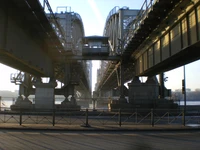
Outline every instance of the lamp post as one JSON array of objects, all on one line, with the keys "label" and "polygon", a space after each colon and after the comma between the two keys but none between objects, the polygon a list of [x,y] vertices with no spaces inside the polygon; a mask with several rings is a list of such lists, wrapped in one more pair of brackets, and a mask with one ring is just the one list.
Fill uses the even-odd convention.
[{"label": "lamp post", "polygon": [[185,64],[183,67],[184,80],[183,78],[182,83],[182,92],[184,95],[184,111],[183,120],[183,124],[185,127],[185,122],[186,108],[186,81],[185,68]]}]

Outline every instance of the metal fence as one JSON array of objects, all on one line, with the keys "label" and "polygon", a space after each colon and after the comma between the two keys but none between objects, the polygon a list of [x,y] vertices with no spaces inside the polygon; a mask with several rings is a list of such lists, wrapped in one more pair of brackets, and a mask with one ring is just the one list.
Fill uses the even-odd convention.
[{"label": "metal fence", "polygon": [[96,126],[103,126],[107,125],[112,126],[112,125],[116,126],[133,125],[152,125],[150,126],[159,125],[175,125],[196,124],[200,124],[200,110],[196,110],[184,113],[184,111],[176,110],[178,109],[172,110],[145,109],[123,110],[119,109],[111,112],[107,109],[100,109],[96,110],[88,109],[82,109],[84,110],[76,111],[57,110],[47,111],[43,110],[15,111],[0,111],[0,124],[12,123],[17,125],[34,124],[52,125],[53,126],[58,125],[71,126],[69,125]]}]

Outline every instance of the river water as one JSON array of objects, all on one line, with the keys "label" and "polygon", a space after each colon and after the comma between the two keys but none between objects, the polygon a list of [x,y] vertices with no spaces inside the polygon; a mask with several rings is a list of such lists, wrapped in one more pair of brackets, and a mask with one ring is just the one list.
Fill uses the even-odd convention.
[{"label": "river water", "polygon": [[[0,107],[4,108],[9,109],[11,105],[12,105],[16,102],[14,100],[10,100],[6,99],[8,100],[3,99],[1,100],[0,101]],[[55,103],[56,104],[62,104],[60,103],[64,100],[58,99],[60,100],[56,100]],[[31,103],[35,103],[31,100],[29,100],[33,102]]]},{"label": "river water", "polygon": [[[6,99],[8,100],[2,99],[0,102],[0,107],[6,108],[10,108],[11,105],[15,103],[15,101],[14,100],[10,100]],[[190,100],[186,101],[186,105],[190,106],[193,105],[200,105],[200,101],[188,101]],[[181,106],[185,105],[184,104],[184,101],[176,101],[174,102]],[[55,104],[59,104],[64,100],[59,99],[57,100],[55,100]]]}]

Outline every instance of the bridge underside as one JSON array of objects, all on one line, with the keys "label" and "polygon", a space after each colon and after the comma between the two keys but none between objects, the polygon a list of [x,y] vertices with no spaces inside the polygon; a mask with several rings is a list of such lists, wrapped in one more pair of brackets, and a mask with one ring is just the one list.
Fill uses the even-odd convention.
[{"label": "bridge underside", "polygon": [[158,74],[162,72],[165,72],[176,68],[187,64],[195,61],[200,59],[200,52],[199,54],[200,48],[200,41],[193,45],[186,48],[182,50],[178,53],[172,56],[168,59],[167,59],[156,65],[147,70],[140,74],[142,76],[152,76]]},{"label": "bridge underside", "polygon": [[[120,62],[117,63],[113,64],[108,68],[108,69],[105,74],[108,74],[107,80],[105,80],[105,82],[102,87],[101,90],[108,90],[116,88],[120,85],[120,79],[119,68]],[[133,63],[129,63],[124,66],[125,67],[124,70],[124,81],[127,82],[129,81],[134,77],[135,67]]]},{"label": "bridge underside", "polygon": [[39,68],[34,66],[31,66],[29,63],[22,60],[17,57],[14,56],[8,52],[4,50],[0,50],[0,62],[7,65],[19,70],[26,72],[27,72],[36,76],[45,76],[45,74],[42,69]]},{"label": "bridge underside", "polygon": [[44,11],[39,2],[34,4],[32,1],[12,1],[1,1],[1,6],[0,6],[2,18],[0,28],[1,31],[2,29],[0,41],[1,53],[2,58],[0,61],[5,64],[22,71],[30,73],[36,76],[52,76],[53,70],[51,70],[53,64],[52,60],[53,60],[58,56],[60,56],[60,52],[58,50],[62,50],[62,45],[57,36],[49,21],[45,15]]},{"label": "bridge underside", "polygon": [[[168,18],[169,20],[174,18],[174,15],[176,15],[176,19],[170,24],[165,22],[157,28],[157,32],[162,34],[156,36],[155,34],[151,35],[148,40],[139,47],[140,52],[139,52],[133,56],[135,59],[136,65],[136,75],[141,76],[150,76],[158,74],[162,72],[168,71],[195,61],[200,59],[199,48],[200,50],[200,2],[196,1],[195,3],[186,5],[184,13],[183,12],[171,15],[170,14]],[[152,43],[148,43],[152,40],[150,39],[154,39]]]},{"label": "bridge underside", "polygon": [[[74,64],[79,72],[80,78],[80,84],[76,86],[77,90],[86,92],[90,92],[90,87],[82,65],[78,60],[68,60],[67,58],[75,55],[70,51],[66,52],[63,42],[63,35],[61,32],[60,25],[50,13],[50,16],[46,15],[44,9],[41,5],[39,1],[25,0],[2,0],[0,3],[0,62],[16,69],[30,74],[36,77],[52,77],[57,80],[65,84],[70,82],[65,80],[66,74],[70,74],[71,70],[67,69],[67,72],[64,67],[69,64],[74,67]],[[76,24],[77,28],[79,28],[80,21],[79,24]],[[84,30],[80,33],[84,35]],[[80,35],[77,33],[76,38]],[[75,27],[72,29],[76,30]]]},{"label": "bridge underside", "polygon": [[[125,33],[125,45],[123,50],[122,57],[125,63],[124,64],[125,73],[124,74],[124,82],[130,81],[134,76],[153,76],[163,72],[168,71],[187,64],[200,59],[199,51],[200,47],[199,39],[200,33],[200,18],[199,20],[200,12],[200,2],[196,0],[193,3],[189,0],[184,0],[180,1],[178,0],[168,1],[163,0],[159,1],[156,1],[155,4],[145,10],[145,13],[141,13],[141,16],[137,16],[141,20],[133,20],[133,23],[130,23],[128,33]],[[114,88],[119,85],[119,78],[115,71],[121,69],[116,64],[110,63],[107,68],[104,74],[103,78],[100,79],[100,83],[97,88],[98,90],[105,89],[109,89]],[[112,31],[113,30],[109,30],[108,33]]]}]

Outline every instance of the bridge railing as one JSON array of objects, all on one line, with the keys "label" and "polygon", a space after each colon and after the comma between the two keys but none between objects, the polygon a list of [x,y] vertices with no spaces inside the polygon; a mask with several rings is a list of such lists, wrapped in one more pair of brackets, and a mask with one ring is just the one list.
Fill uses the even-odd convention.
[{"label": "bridge railing", "polygon": [[109,13],[106,19],[105,25],[104,28],[103,35],[105,35],[106,31],[106,25],[108,21],[113,15],[117,13],[120,8],[119,6],[115,6]]},{"label": "bridge railing", "polygon": [[120,8],[121,7],[117,6],[113,8],[109,13],[107,17],[106,22],[110,19],[112,15],[116,14]]},{"label": "bridge railing", "polygon": [[[48,18],[52,26],[52,27],[54,30],[61,43],[63,47],[64,48],[66,44],[66,41],[64,31],[61,26],[58,22],[54,14],[48,1],[49,0],[43,0],[43,8],[46,13],[48,13]],[[47,6],[47,10],[46,8]]]},{"label": "bridge railing", "polygon": [[33,127],[39,124],[45,125],[62,126],[62,127],[66,126],[74,125],[87,127],[92,126],[97,126],[101,127],[105,126],[114,127],[118,126],[119,127],[133,127],[136,125],[148,125],[152,126],[161,125],[188,125],[186,124],[195,125],[200,125],[200,109],[189,112],[187,111],[185,115],[183,110],[173,109],[169,110],[165,109],[136,109],[138,108],[130,110],[126,109],[116,109],[111,112],[107,109],[98,109],[94,111],[93,109],[83,109],[79,111],[71,109],[67,111],[65,110],[32,110],[10,111],[0,111],[0,126],[11,123],[17,125],[32,125]]},{"label": "bridge railing", "polygon": [[152,10],[153,6],[156,1],[154,0],[145,0],[141,8],[136,17],[133,21],[133,22],[129,24],[128,29],[127,29],[125,34],[124,35],[123,42],[124,40],[124,46],[126,46],[133,37],[134,35],[140,27],[140,26],[143,22],[146,17],[147,17],[149,12]]}]

